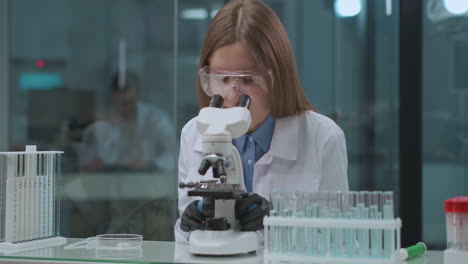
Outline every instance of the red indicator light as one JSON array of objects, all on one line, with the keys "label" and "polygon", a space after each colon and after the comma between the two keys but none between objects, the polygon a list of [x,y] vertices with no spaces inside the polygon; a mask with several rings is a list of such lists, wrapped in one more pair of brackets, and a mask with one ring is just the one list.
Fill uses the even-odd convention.
[{"label": "red indicator light", "polygon": [[45,61],[41,59],[40,59],[36,61],[36,66],[39,68],[43,68],[45,65]]}]

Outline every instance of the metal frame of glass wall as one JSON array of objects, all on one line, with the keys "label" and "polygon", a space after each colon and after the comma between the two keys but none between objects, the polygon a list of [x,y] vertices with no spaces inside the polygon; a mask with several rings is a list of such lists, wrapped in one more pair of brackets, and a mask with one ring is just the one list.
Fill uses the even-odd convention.
[{"label": "metal frame of glass wall", "polygon": [[402,228],[402,245],[406,246],[417,243],[422,237],[422,117],[422,69],[422,15],[423,9],[422,0],[413,0],[409,1],[400,1],[400,61],[399,70],[400,74],[399,97],[400,106],[399,111],[399,147],[400,151],[399,156],[400,172],[398,194],[400,203],[399,212],[399,216],[404,220],[404,224]]},{"label": "metal frame of glass wall", "polygon": [[8,132],[9,110],[9,91],[8,87],[9,81],[9,59],[9,14],[9,1],[0,1],[0,151],[7,149],[8,143]]}]

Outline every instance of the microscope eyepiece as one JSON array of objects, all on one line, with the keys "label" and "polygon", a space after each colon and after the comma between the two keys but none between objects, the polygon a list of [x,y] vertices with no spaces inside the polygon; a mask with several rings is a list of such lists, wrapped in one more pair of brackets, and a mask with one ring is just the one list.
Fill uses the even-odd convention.
[{"label": "microscope eyepiece", "polygon": [[222,96],[216,94],[216,95],[213,96],[210,102],[209,107],[214,107],[219,108],[223,106],[224,100]]},{"label": "microscope eyepiece", "polygon": [[225,169],[225,167],[224,160],[219,159],[221,160],[216,161],[215,166],[213,172],[213,177],[216,178],[220,178],[222,176],[227,176]]},{"label": "microscope eyepiece", "polygon": [[251,101],[251,100],[250,96],[249,96],[245,94],[241,94],[238,101],[236,105],[238,107],[244,107],[248,109],[250,105]]},{"label": "microscope eyepiece", "polygon": [[205,175],[208,170],[211,166],[211,164],[208,160],[204,159],[201,164],[198,170],[199,174],[201,175]]}]

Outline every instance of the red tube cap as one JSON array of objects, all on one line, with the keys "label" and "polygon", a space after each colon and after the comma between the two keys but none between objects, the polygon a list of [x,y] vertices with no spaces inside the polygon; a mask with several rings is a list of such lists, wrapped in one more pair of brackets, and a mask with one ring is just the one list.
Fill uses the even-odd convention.
[{"label": "red tube cap", "polygon": [[445,200],[445,212],[456,213],[468,213],[468,196],[458,196],[460,197],[456,197]]}]

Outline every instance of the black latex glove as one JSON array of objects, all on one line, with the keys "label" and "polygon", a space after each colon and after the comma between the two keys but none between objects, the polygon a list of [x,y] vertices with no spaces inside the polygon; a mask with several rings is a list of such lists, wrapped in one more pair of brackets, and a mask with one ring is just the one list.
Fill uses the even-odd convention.
[{"label": "black latex glove", "polygon": [[198,210],[197,205],[199,201],[200,200],[195,200],[188,205],[184,211],[184,212],[181,218],[180,227],[183,231],[188,232],[194,230],[203,228],[202,227],[202,223],[205,219],[205,215],[201,212]]},{"label": "black latex glove", "polygon": [[243,193],[240,197],[236,199],[235,206],[235,217],[239,222],[241,226],[241,231],[255,231],[260,230],[264,228],[263,224],[263,220],[264,216],[269,215],[270,207],[270,202],[256,193]]}]

